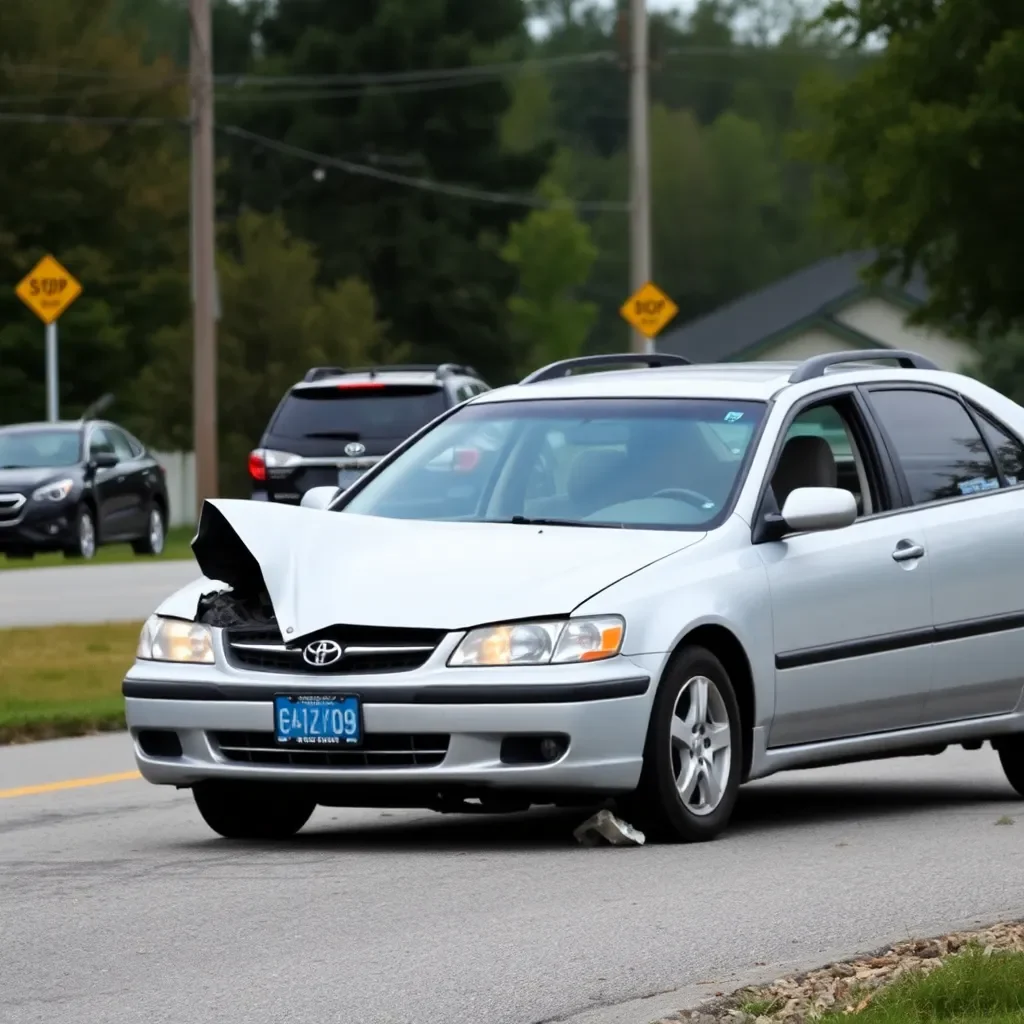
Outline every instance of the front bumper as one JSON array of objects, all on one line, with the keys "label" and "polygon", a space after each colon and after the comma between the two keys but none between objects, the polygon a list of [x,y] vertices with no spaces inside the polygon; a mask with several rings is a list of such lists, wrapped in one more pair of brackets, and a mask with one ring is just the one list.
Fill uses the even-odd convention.
[{"label": "front bumper", "polygon": [[[339,805],[345,805],[344,789],[427,787],[436,791],[463,789],[609,793],[631,790],[638,784],[654,688],[650,681],[661,656],[621,657],[590,665],[503,669],[445,669],[446,650],[439,649],[425,667],[412,672],[332,677],[245,670],[223,662],[207,667],[136,662],[123,681],[127,720],[140,773],[152,783],[186,786],[210,779],[277,781],[331,788]],[[362,699],[366,756],[333,759],[344,763],[316,764],[317,756],[289,756],[273,746],[273,697],[274,693],[355,693]],[[567,738],[567,748],[556,760],[540,763],[509,763],[502,744],[514,738],[552,735]],[[156,753],[152,730],[175,734],[181,751]],[[385,749],[390,753],[430,749],[429,763],[415,763],[423,757],[377,756],[372,752]]]},{"label": "front bumper", "polygon": [[75,507],[73,502],[69,500],[58,502],[39,502],[29,499],[15,518],[8,520],[0,519],[0,552],[17,551],[33,552],[64,549],[74,541],[74,521]]}]

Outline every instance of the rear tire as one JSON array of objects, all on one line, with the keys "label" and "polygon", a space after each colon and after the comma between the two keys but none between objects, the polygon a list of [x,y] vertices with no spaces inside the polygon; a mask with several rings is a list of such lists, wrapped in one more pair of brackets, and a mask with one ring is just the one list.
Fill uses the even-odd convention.
[{"label": "rear tire", "polygon": [[282,840],[292,837],[306,824],[316,807],[315,801],[305,796],[293,786],[242,782],[216,781],[212,780],[196,784],[193,788],[193,798],[203,819],[210,828],[224,838],[236,840]]},{"label": "rear tire", "polygon": [[65,557],[89,560],[95,556],[98,545],[98,540],[94,516],[90,508],[83,504],[78,507],[73,525],[74,542],[64,551]]},{"label": "rear tire", "polygon": [[1008,781],[1020,796],[1024,797],[1024,734],[1002,737],[997,748],[1001,764]]},{"label": "rear tire", "polygon": [[702,842],[716,839],[727,827],[737,800],[742,768],[742,728],[738,702],[728,673],[715,655],[701,646],[686,647],[672,659],[661,681],[650,718],[640,785],[622,804],[627,819],[655,842]]},{"label": "rear tire", "polygon": [[159,556],[163,552],[166,540],[166,520],[163,512],[158,504],[154,503],[149,506],[147,517],[146,535],[132,542],[133,552],[140,555]]}]

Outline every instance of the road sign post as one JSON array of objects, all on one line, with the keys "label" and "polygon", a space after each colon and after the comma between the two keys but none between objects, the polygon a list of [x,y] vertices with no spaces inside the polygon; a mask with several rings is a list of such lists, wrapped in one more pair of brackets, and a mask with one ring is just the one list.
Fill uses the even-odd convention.
[{"label": "road sign post", "polygon": [[58,319],[82,293],[82,286],[52,255],[45,255],[19,283],[15,289],[18,296],[45,325],[46,391],[46,412],[48,421],[55,422],[59,415],[58,381]]},{"label": "road sign post", "polygon": [[678,312],[678,308],[669,297],[649,281],[635,292],[620,308],[620,313],[627,322],[649,340],[649,348],[653,351],[653,340],[675,316]]}]

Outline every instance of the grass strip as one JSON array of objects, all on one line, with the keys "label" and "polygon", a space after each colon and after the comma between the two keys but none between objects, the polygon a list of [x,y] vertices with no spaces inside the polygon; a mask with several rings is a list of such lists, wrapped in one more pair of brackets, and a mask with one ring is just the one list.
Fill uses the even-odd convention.
[{"label": "grass strip", "polygon": [[926,976],[907,975],[854,1005],[851,1012],[830,1012],[822,1018],[823,1024],[836,1024],[840,1021],[853,1021],[857,1024],[1020,1024],[1024,1019],[1024,952],[985,950],[978,946],[972,946]]},{"label": "grass strip", "polygon": [[121,684],[125,673],[132,662],[142,623],[112,623],[0,630],[0,743],[79,735],[125,727]]},{"label": "grass strip", "polygon": [[192,527],[174,527],[168,531],[164,551],[158,556],[135,555],[129,543],[99,546],[93,559],[87,560],[67,558],[60,552],[39,553],[32,558],[11,558],[0,554],[0,570],[50,567],[64,565],[82,565],[107,564],[161,560],[191,559],[193,555],[190,544],[196,530]]}]

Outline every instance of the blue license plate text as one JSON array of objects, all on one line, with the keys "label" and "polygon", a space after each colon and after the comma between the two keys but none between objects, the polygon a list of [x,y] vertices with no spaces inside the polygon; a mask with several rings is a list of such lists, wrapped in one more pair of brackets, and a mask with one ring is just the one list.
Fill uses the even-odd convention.
[{"label": "blue license plate text", "polygon": [[274,722],[276,743],[287,746],[346,747],[361,745],[363,729],[360,702],[356,696],[328,696],[316,695],[306,696],[276,695],[274,701]]}]

